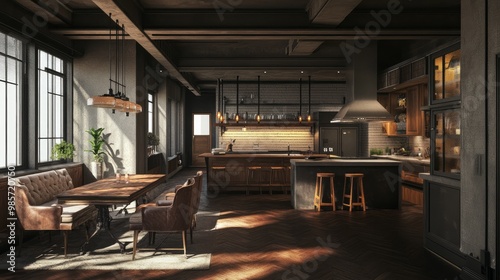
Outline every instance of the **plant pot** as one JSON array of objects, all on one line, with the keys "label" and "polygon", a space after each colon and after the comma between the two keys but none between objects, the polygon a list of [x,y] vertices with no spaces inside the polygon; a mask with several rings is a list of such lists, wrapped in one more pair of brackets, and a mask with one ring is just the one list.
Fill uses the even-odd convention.
[{"label": "plant pot", "polygon": [[91,164],[91,172],[94,177],[98,180],[102,179],[103,171],[103,163],[101,162],[92,161]]}]

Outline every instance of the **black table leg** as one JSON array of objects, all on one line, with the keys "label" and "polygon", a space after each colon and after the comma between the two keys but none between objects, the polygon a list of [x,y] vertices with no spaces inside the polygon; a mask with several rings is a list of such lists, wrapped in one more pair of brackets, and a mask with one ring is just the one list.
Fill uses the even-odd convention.
[{"label": "black table leg", "polygon": [[82,254],[87,250],[85,250],[89,243],[89,241],[101,231],[106,231],[120,247],[120,252],[123,254],[125,251],[126,244],[125,244],[118,240],[110,230],[110,224],[112,220],[112,218],[109,213],[109,206],[107,205],[95,205],[98,209],[98,220],[96,225],[96,229],[89,238],[81,247],[80,254]]}]

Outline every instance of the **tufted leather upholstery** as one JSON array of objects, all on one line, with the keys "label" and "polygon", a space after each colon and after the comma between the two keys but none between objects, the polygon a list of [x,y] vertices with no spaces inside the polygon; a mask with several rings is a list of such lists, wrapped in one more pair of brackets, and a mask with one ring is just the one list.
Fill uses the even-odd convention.
[{"label": "tufted leather upholstery", "polygon": [[183,248],[179,248],[179,250],[184,250],[184,254],[186,254],[185,233],[191,226],[193,213],[192,200],[192,195],[195,184],[195,180],[191,177],[182,187],[178,188],[174,197],[171,203],[161,200],[138,209],[138,211],[130,217],[129,224],[131,230],[134,230],[134,242],[133,259],[135,259],[136,250],[137,250],[138,233],[142,230],[153,232],[182,232],[183,242]]},{"label": "tufted leather upholstery", "polygon": [[65,256],[67,250],[66,246],[67,242],[67,231],[71,230],[97,217],[97,209],[92,205],[73,205],[57,204],[56,195],[62,192],[73,188],[72,180],[66,169],[59,169],[16,178],[16,189],[15,193],[16,201],[16,214],[23,230],[63,230],[65,234]]}]

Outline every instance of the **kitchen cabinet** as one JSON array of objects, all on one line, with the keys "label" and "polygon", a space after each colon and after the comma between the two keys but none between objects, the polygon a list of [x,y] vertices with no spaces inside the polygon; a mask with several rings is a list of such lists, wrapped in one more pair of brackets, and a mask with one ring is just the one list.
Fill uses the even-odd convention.
[{"label": "kitchen cabinet", "polygon": [[459,179],[460,177],[460,150],[461,146],[460,129],[460,108],[451,108],[441,109],[432,111],[432,122],[433,124],[431,137],[432,165],[432,174],[444,176]]},{"label": "kitchen cabinet", "polygon": [[461,207],[460,200],[461,122],[460,79],[460,56],[459,43],[448,48],[431,55],[430,60],[433,69],[430,74],[429,95],[430,104],[426,108],[426,114],[430,119],[430,136],[431,164],[430,173],[421,173],[420,177],[424,179],[424,217],[425,221],[424,242],[425,247],[450,262],[458,266],[463,265],[463,256],[460,250],[461,237],[460,218]]},{"label": "kitchen cabinet", "polygon": [[460,99],[460,49],[455,49],[455,50],[443,52],[432,56],[433,73],[431,73],[432,81],[432,95],[431,104],[436,104]]},{"label": "kitchen cabinet", "polygon": [[425,131],[424,126],[424,114],[420,109],[425,103],[427,92],[427,84],[419,84],[398,91],[387,93],[378,93],[377,99],[394,117],[394,121],[387,122],[383,123],[384,130],[386,131],[387,135],[394,136],[413,136],[424,135]]}]

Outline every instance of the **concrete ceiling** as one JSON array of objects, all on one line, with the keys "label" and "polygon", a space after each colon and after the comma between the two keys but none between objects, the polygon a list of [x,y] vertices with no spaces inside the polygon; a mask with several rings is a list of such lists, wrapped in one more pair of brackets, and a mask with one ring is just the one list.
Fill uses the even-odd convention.
[{"label": "concrete ceiling", "polygon": [[107,39],[109,24],[108,14],[124,23],[130,39],[135,40],[155,58],[167,70],[171,77],[177,80],[196,94],[215,87],[217,78],[231,80],[238,74],[241,80],[254,81],[259,74],[264,81],[296,81],[303,76],[311,75],[314,81],[334,81],[345,80],[344,72],[348,62],[340,46],[357,38],[366,27],[373,27],[369,40],[379,40],[379,47],[390,41],[391,50],[397,49],[397,41],[407,46],[409,41],[420,41],[454,38],[460,35],[460,0],[304,0],[158,0],[104,0],[58,1],[10,0],[17,3],[34,12],[49,13],[50,31],[72,40],[98,40]]}]

